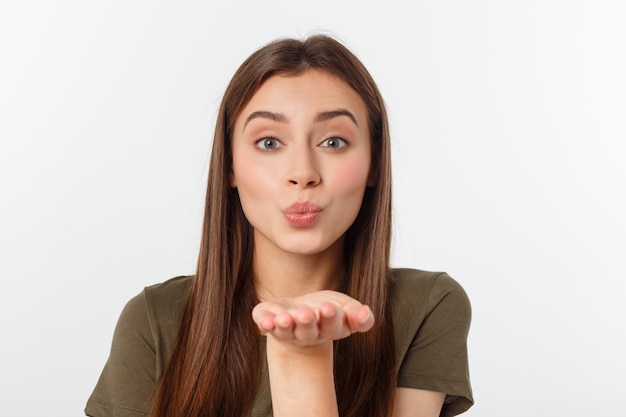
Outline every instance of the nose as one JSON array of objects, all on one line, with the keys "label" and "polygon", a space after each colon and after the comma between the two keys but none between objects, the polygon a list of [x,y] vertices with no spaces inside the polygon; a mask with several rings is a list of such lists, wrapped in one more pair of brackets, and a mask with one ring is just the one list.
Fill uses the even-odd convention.
[{"label": "nose", "polygon": [[315,158],[314,151],[307,146],[302,146],[297,149],[292,149],[292,156],[286,177],[289,184],[296,186],[303,189],[315,186],[320,183],[321,177],[317,166],[317,162]]}]

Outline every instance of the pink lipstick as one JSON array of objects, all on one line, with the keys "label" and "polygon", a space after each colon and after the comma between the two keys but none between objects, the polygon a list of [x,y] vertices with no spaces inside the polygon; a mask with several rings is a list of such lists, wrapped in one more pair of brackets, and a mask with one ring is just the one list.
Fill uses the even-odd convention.
[{"label": "pink lipstick", "polygon": [[302,202],[296,202],[283,211],[285,217],[290,224],[295,227],[306,227],[310,226],[315,222],[322,212],[322,208],[312,203],[308,202],[300,203]]}]

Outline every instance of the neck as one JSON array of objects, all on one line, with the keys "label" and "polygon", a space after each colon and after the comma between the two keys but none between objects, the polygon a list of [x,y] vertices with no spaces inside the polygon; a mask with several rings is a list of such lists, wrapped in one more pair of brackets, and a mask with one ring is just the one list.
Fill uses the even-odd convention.
[{"label": "neck", "polygon": [[309,255],[297,254],[285,252],[274,246],[255,239],[255,244],[253,256],[253,264],[255,288],[259,298],[265,300],[274,298],[295,297],[309,293],[324,290],[339,290],[345,272],[344,251],[344,241],[342,237],[322,252]]}]

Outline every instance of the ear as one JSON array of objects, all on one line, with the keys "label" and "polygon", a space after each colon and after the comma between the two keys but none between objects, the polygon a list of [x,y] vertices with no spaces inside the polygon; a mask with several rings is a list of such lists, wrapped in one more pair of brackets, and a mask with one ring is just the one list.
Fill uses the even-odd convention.
[{"label": "ear", "polygon": [[233,174],[232,169],[229,174],[229,186],[232,188],[236,188],[237,186],[234,173]]}]

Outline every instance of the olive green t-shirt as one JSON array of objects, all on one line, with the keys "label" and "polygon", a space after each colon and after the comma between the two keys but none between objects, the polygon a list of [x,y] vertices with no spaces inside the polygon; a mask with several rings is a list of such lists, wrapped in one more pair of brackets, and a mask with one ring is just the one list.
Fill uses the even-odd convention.
[{"label": "olive green t-shirt", "polygon": [[[469,374],[466,342],[471,318],[470,302],[463,288],[447,274],[408,269],[394,269],[392,276],[393,288],[391,297],[395,336],[396,362],[399,366],[397,386],[444,392],[447,396],[440,416],[454,416],[467,410],[473,403]],[[125,305],[115,330],[110,355],[85,410],[86,415],[96,417],[146,417],[158,377],[166,364],[174,345],[193,278],[189,276],[181,276],[147,288]],[[262,381],[250,417],[268,417],[272,415],[269,382],[266,363]]]}]

